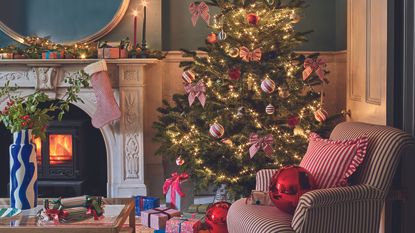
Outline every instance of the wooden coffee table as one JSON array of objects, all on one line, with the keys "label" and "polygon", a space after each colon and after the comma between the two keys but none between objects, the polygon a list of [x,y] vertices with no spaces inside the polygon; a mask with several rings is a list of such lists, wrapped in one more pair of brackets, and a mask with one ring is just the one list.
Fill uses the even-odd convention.
[{"label": "wooden coffee table", "polygon": [[[78,222],[72,223],[55,223],[51,222],[45,223],[38,223],[36,220],[36,213],[42,208],[43,200],[39,199],[37,208],[30,210],[21,211],[23,213],[11,218],[0,218],[0,233],[135,233],[135,204],[133,199],[129,198],[103,198],[104,206],[104,217],[99,220],[94,220],[93,218]],[[0,199],[0,208],[7,208],[9,205],[9,199]]]}]

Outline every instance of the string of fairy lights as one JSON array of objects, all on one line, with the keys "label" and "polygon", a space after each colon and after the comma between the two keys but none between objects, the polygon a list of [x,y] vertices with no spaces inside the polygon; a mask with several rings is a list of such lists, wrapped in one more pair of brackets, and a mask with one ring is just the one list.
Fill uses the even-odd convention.
[{"label": "string of fairy lights", "polygon": [[[276,50],[276,45],[263,43],[260,39],[269,31],[287,41],[293,40],[296,36],[293,26],[292,16],[297,14],[297,9],[286,8],[274,9],[266,9],[255,4],[251,4],[248,8],[237,8],[230,7],[226,12],[213,17],[213,22],[210,26],[216,33],[222,33],[222,37],[228,36],[234,40],[222,41],[218,46],[227,54],[235,54],[235,41],[252,50],[260,47],[263,53]],[[239,85],[247,86],[259,98],[262,94],[259,80],[266,78],[274,78],[281,79],[281,74],[276,74],[275,70],[271,69],[260,76],[251,69],[246,70],[242,79],[244,83],[239,84],[216,83],[210,76],[220,77],[227,81],[227,75],[218,71],[218,67],[227,68],[227,61],[209,56],[205,59],[206,63],[195,61],[194,65],[210,75],[205,75],[201,77],[212,96],[207,95],[207,99],[213,98],[225,103],[222,114],[211,120],[210,124],[219,123],[222,116],[230,116],[235,120],[241,117],[234,107],[229,107],[228,103],[236,103],[241,97],[241,89]],[[215,177],[218,181],[236,183],[244,176],[256,176],[256,170],[245,165],[236,176],[228,176],[220,173],[216,173],[206,165],[204,160],[200,155],[201,150],[197,142],[202,134],[196,125],[189,120],[191,130],[182,133],[169,131],[167,135],[176,147],[185,144],[193,146],[188,152],[194,156],[195,165],[200,166],[207,177]],[[288,156],[290,152],[282,145],[295,144],[298,136],[306,138],[310,128],[297,128],[288,132],[286,128],[286,123],[276,122],[270,125],[262,123],[261,119],[264,114],[249,106],[244,106],[244,112],[258,130],[270,131],[274,136],[277,146],[273,149]],[[294,80],[300,78],[296,75],[302,70],[300,64],[293,64],[291,55],[287,55],[280,63],[275,65],[278,70],[281,66],[285,71],[283,85],[277,87],[278,92],[286,91],[289,78],[293,80],[291,90],[300,91],[308,86],[303,82]],[[237,144],[229,137],[219,141],[237,157],[241,158],[247,154],[250,144],[246,143]],[[305,106],[296,114],[300,120],[307,118],[309,114],[321,108],[322,102],[315,100]],[[261,23],[255,27],[249,27],[241,28],[241,24],[248,13],[254,12],[261,19]],[[280,97],[281,101],[285,99],[288,105],[293,98],[299,98],[295,94],[288,99]],[[280,168],[282,163],[275,159],[273,164]],[[213,147],[220,142],[212,140],[209,145]],[[294,153],[293,158],[298,161],[302,158]],[[224,84],[228,87],[227,91],[223,91]],[[228,21],[224,22],[225,17]]]}]

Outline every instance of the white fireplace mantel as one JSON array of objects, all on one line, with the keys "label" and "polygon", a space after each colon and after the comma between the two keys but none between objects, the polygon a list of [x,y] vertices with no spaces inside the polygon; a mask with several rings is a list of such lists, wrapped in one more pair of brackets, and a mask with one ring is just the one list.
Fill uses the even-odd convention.
[{"label": "white fireplace mantel", "polygon": [[[100,129],[104,138],[107,154],[107,196],[112,197],[127,197],[133,195],[147,195],[147,188],[144,178],[144,132],[148,126],[144,127],[146,83],[159,74],[154,67],[161,65],[157,59],[114,59],[107,61],[111,81],[116,98],[120,106],[122,114],[121,119],[107,125]],[[36,90],[41,90],[45,92],[53,99],[58,99],[64,96],[67,85],[63,79],[69,76],[76,77],[81,69],[86,65],[99,60],[91,59],[61,59],[54,60],[26,59],[24,60],[0,60],[0,86],[4,86],[5,82],[10,81],[12,85],[16,84],[21,88],[17,91],[23,96],[32,93]],[[84,102],[74,103],[91,117],[97,108],[95,96],[91,88],[82,88],[80,96]],[[0,99],[0,109],[4,109],[5,99]]]}]

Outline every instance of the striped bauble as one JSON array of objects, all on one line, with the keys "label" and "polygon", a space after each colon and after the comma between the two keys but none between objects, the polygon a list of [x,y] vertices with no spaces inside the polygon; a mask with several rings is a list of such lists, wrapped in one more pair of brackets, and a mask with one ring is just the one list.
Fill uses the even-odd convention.
[{"label": "striped bauble", "polygon": [[227,38],[227,34],[223,31],[220,31],[218,34],[217,38],[220,40],[225,40]]},{"label": "striped bauble", "polygon": [[262,81],[261,86],[261,88],[264,92],[269,94],[270,93],[274,92],[276,87],[275,82],[272,80],[268,78],[266,78]]},{"label": "striped bauble", "polygon": [[265,111],[267,114],[272,115],[275,111],[275,107],[271,104],[270,104],[266,106]]},{"label": "striped bauble", "polygon": [[322,108],[321,108],[315,112],[314,115],[315,119],[319,122],[323,122],[327,119],[328,115],[327,111]]},{"label": "striped bauble", "polygon": [[225,131],[223,126],[222,125],[218,123],[215,123],[211,125],[209,131],[210,135],[215,138],[220,138],[224,135],[224,131]]},{"label": "striped bauble", "polygon": [[182,74],[182,80],[187,84],[188,84],[194,81],[195,79],[195,74],[190,70],[186,70],[188,71],[184,71]]}]

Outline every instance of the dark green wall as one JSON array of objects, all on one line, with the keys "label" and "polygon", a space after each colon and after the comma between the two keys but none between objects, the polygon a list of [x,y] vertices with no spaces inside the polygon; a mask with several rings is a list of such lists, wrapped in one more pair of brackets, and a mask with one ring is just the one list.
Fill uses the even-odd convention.
[{"label": "dark green wall", "polygon": [[[167,50],[177,50],[182,48],[195,49],[203,45],[205,38],[209,31],[204,22],[200,19],[196,27],[192,26],[188,9],[188,4],[195,0],[151,0],[148,13],[148,42],[152,48]],[[297,27],[300,31],[311,30],[315,31],[307,37],[310,40],[298,49],[300,50],[325,51],[346,50],[346,24],[347,0],[305,0],[308,6],[305,10],[304,15],[304,19]],[[128,37],[132,38],[132,9],[140,8],[137,0],[131,0],[129,9],[121,22],[104,40],[115,41]],[[0,47],[12,42],[0,31]],[[215,11],[212,7],[211,12]],[[141,25],[141,19],[138,24]],[[138,37],[141,38],[141,32]]]},{"label": "dark green wall", "polygon": [[[308,6],[304,12],[304,19],[296,26],[299,31],[315,30],[306,37],[310,40],[298,49],[300,50],[331,51],[342,50],[346,49],[346,0],[305,0]],[[163,49],[168,50],[176,50],[182,48],[195,49],[203,45],[206,35],[210,32],[203,21],[199,20],[195,28],[191,25],[190,15],[188,11],[188,4],[194,0],[181,0],[181,4],[177,4],[177,0],[163,0],[163,24],[162,28],[163,34]]]}]

